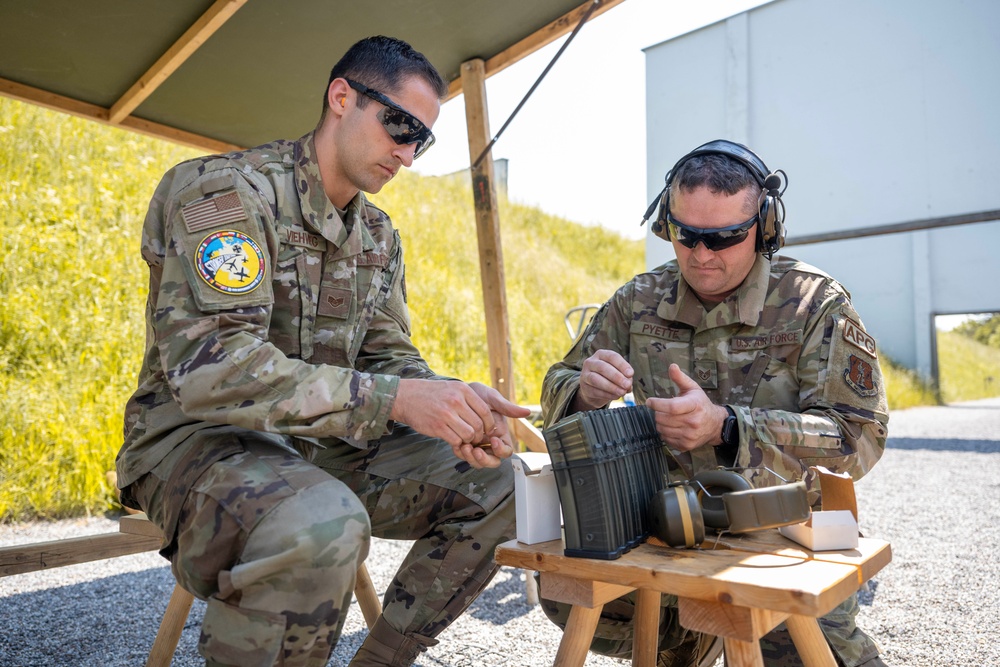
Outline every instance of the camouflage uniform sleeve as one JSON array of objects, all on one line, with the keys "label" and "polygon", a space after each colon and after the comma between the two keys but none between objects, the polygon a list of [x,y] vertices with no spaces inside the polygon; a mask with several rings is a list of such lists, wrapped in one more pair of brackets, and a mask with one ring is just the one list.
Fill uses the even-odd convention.
[{"label": "camouflage uniform sleeve", "polygon": [[[380,437],[386,430],[399,379],[328,365],[316,365],[288,357],[267,339],[273,304],[271,272],[279,243],[272,222],[272,213],[265,199],[234,169],[217,169],[206,174],[175,171],[161,210],[156,212],[163,220],[162,277],[155,294],[151,294],[155,342],[172,394],[186,416],[194,419],[231,424],[255,430],[305,436],[347,436],[362,440]],[[219,292],[200,274],[206,261],[205,242],[212,233],[251,239],[259,254],[262,279],[251,291]],[[223,227],[201,227],[190,211],[217,193],[206,193],[207,184],[228,181],[229,195],[237,196],[244,209],[241,219],[226,221]]]},{"label": "camouflage uniform sleeve", "polygon": [[877,462],[883,453],[887,436],[888,413],[884,383],[878,361],[874,339],[866,332],[845,291],[830,287],[805,333],[805,338],[797,365],[800,410],[796,412],[764,408],[736,407],[741,431],[741,446],[736,462],[737,466],[766,466],[784,476],[803,477],[810,466],[821,465],[835,472],[847,472],[856,480],[864,476]]},{"label": "camouflage uniform sleeve", "polygon": [[411,331],[410,320],[406,301],[405,270],[403,251],[398,232],[394,232],[394,250],[392,254],[383,288],[360,349],[357,361],[358,368],[370,373],[385,374],[407,379],[449,379],[435,374],[422,357],[410,338]]},{"label": "camouflage uniform sleeve", "polygon": [[598,350],[607,349],[617,352],[628,360],[629,354],[629,325],[631,320],[633,284],[628,283],[600,308],[563,360],[551,366],[543,380],[541,403],[545,428],[571,414],[570,407],[579,387],[579,380],[584,361]]}]

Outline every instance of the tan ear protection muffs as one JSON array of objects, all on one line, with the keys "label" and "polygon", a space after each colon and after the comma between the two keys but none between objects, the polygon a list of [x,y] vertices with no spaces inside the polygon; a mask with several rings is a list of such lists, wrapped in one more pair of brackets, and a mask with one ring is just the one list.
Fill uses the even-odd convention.
[{"label": "tan ear protection muffs", "polygon": [[798,523],[808,519],[810,512],[804,481],[774,487],[755,489],[744,477],[730,470],[713,470],[697,473],[692,480],[673,483],[654,494],[649,507],[650,528],[653,534],[671,547],[694,547],[704,541],[706,526],[721,532],[744,533]]},{"label": "tan ear protection muffs", "polygon": [[787,187],[787,177],[783,170],[770,171],[759,157],[744,145],[726,140],[714,140],[698,147],[682,157],[666,174],[664,187],[647,209],[643,222],[650,219],[655,211],[656,217],[651,226],[653,233],[666,240],[670,240],[666,219],[669,208],[669,198],[670,186],[675,175],[683,164],[692,157],[710,154],[724,155],[740,163],[748,169],[762,189],[758,203],[759,221],[757,229],[756,251],[765,255],[770,259],[784,243],[785,233],[784,224],[784,207],[781,197]]}]

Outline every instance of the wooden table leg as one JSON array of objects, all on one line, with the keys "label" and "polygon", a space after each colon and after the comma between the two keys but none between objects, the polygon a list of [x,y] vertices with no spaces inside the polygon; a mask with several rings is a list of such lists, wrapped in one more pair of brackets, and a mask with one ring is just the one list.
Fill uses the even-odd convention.
[{"label": "wooden table leg", "polygon": [[634,619],[634,634],[632,654],[632,663],[634,667],[655,667],[658,655],[660,605],[661,595],[657,590],[639,589],[637,593],[638,602]]},{"label": "wooden table leg", "polygon": [[759,641],[748,642],[727,637],[724,640],[724,645],[726,664],[732,667],[764,667],[762,653],[760,647]]},{"label": "wooden table leg", "polygon": [[591,608],[573,605],[565,629],[553,667],[583,667],[603,606],[599,606]]},{"label": "wooden table leg", "polygon": [[810,617],[791,615],[785,621],[787,627],[800,657],[804,667],[835,667],[836,663],[830,648],[819,626],[817,619]]},{"label": "wooden table leg", "polygon": [[171,662],[186,621],[193,603],[193,595],[176,583],[146,663],[147,667],[169,666]]}]

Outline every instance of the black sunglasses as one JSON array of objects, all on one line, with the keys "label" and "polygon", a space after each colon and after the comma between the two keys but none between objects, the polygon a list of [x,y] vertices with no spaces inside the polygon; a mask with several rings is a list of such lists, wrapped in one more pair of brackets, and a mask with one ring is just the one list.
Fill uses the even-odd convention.
[{"label": "black sunglasses", "polygon": [[680,244],[692,250],[701,241],[709,251],[717,251],[734,246],[744,241],[747,237],[751,228],[757,223],[759,215],[755,215],[742,223],[726,227],[714,229],[707,229],[691,227],[676,220],[668,211],[666,216],[670,237],[677,240]]},{"label": "black sunglasses", "polygon": [[419,157],[434,144],[435,138],[430,129],[416,117],[395,103],[385,95],[351,79],[345,79],[351,87],[360,93],[384,106],[375,115],[397,145],[415,144],[414,160]]}]

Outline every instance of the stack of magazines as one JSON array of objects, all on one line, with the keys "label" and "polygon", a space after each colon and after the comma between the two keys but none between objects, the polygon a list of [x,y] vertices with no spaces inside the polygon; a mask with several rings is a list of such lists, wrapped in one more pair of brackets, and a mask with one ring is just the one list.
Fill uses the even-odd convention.
[{"label": "stack of magazines", "polygon": [[610,560],[618,558],[648,537],[650,529],[647,513],[651,496],[667,485],[667,463],[651,410],[643,405],[576,413],[558,422],[543,431],[555,478],[563,514],[565,534],[565,555]]}]

